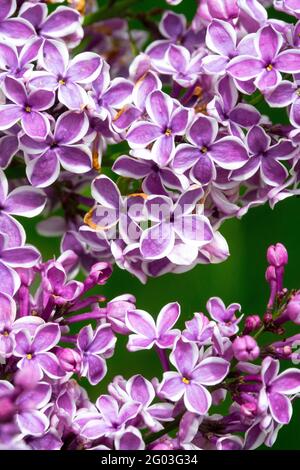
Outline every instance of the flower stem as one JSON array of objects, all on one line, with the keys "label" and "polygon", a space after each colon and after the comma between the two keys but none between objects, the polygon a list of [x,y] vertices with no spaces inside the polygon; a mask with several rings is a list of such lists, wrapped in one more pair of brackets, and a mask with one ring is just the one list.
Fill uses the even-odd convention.
[{"label": "flower stem", "polygon": [[140,2],[140,0],[120,0],[108,8],[105,6],[101,8],[97,11],[86,16],[84,20],[84,26],[88,26],[100,21],[116,17],[122,17],[126,16],[126,11],[127,13],[128,8]]}]

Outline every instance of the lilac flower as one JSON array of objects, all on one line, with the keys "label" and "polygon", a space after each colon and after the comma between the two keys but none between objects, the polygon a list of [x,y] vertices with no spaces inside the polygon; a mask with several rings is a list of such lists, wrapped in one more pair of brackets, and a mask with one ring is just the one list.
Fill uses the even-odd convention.
[{"label": "lilac flower", "polygon": [[235,311],[241,311],[241,305],[236,303],[231,304],[226,308],[223,302],[219,297],[213,297],[209,299],[206,305],[207,310],[212,318],[217,322],[221,332],[225,336],[232,336],[238,332],[238,323],[241,321],[242,317],[236,318]]},{"label": "lilac flower", "polygon": [[182,333],[182,340],[189,342],[194,342],[200,345],[204,345],[210,343],[214,328],[215,323],[211,321],[202,313],[196,312],[192,320],[190,320],[185,323],[186,329]]},{"label": "lilac flower", "polygon": [[74,34],[77,40],[83,36],[83,31],[81,25],[81,16],[76,10],[65,6],[60,6],[53,11],[49,16],[48,13],[47,5],[43,3],[39,2],[35,4],[31,2],[24,2],[21,7],[19,15],[20,21],[25,21],[31,24],[35,29],[37,34],[42,37],[52,39],[61,39],[74,41]]},{"label": "lilac flower", "polygon": [[242,179],[251,177],[260,169],[260,176],[265,183],[271,186],[279,186],[285,181],[287,174],[287,169],[277,160],[288,160],[293,158],[296,149],[290,140],[286,139],[282,139],[277,143],[271,146],[271,139],[260,126],[254,126],[249,131],[247,135],[247,145],[251,154],[249,160],[243,168],[236,170],[232,173],[232,179],[238,181]]},{"label": "lilac flower", "polygon": [[263,413],[269,409],[274,420],[279,423],[286,424],[290,421],[292,414],[292,408],[290,400],[286,395],[298,394],[300,390],[300,371],[297,369],[291,368],[278,375],[279,369],[279,361],[268,357],[263,360],[261,374],[263,383],[263,387],[259,396],[259,408]]},{"label": "lilac flower", "polygon": [[132,402],[125,403],[123,406],[119,407],[118,403],[114,398],[109,395],[102,395],[97,399],[96,405],[100,413],[98,418],[91,419],[81,430],[82,435],[90,439],[96,439],[103,436],[115,437],[117,433],[124,430],[127,422],[136,417],[141,407],[140,403]]},{"label": "lilac flower", "polygon": [[247,55],[241,55],[231,60],[227,68],[227,70],[233,77],[242,81],[254,78],[256,86],[261,90],[265,90],[271,87],[275,87],[281,80],[281,76],[280,72],[291,73],[296,73],[300,72],[300,55],[299,51],[295,49],[291,49],[280,52],[283,44],[282,36],[271,26],[267,25],[260,29],[256,38],[255,45],[258,57]]},{"label": "lilac flower", "polygon": [[174,142],[175,136],[179,136],[184,134],[189,122],[189,110],[180,106],[176,106],[172,99],[167,95],[159,90],[153,91],[146,102],[146,109],[151,121],[139,121],[130,128],[127,137],[127,141],[132,148],[144,148],[154,142],[152,149],[153,159],[162,165],[166,164],[170,161],[174,147]]},{"label": "lilac flower", "polygon": [[[49,426],[49,420],[42,410],[48,403],[51,396],[51,387],[49,383],[41,382],[31,390],[25,390],[18,395],[14,404],[17,410],[16,417],[16,421],[21,433],[25,436],[40,436],[44,434]],[[10,382],[4,381],[0,381],[0,399],[6,396],[8,397],[14,393],[14,387]]]},{"label": "lilac flower", "polygon": [[33,66],[30,62],[32,62],[37,59],[42,40],[33,38],[24,45],[19,54],[17,48],[13,45],[9,45],[4,41],[0,41],[0,83],[8,75],[12,76],[17,79],[23,77],[26,72],[30,71]]},{"label": "lilac flower", "polygon": [[16,303],[10,296],[2,292],[0,295],[0,307],[1,305],[0,314],[0,356],[7,358],[13,355],[15,346],[15,332],[22,329],[25,329],[33,334],[38,326],[39,326],[44,322],[41,318],[32,316],[16,318]]},{"label": "lilac flower", "polygon": [[109,66],[103,61],[100,75],[93,81],[92,87],[92,91],[89,93],[92,100],[91,106],[95,109],[96,114],[104,121],[107,117],[117,119],[117,110],[122,109],[126,104],[130,103],[133,89],[133,84],[128,80],[121,78],[110,79]]},{"label": "lilac flower", "polygon": [[44,279],[44,286],[45,292],[43,293],[46,300],[45,307],[49,299],[50,296],[56,305],[63,305],[67,302],[70,302],[75,299],[80,295],[83,290],[83,284],[75,280],[67,281],[67,276],[65,271],[62,265],[57,262],[52,262],[47,268]]},{"label": "lilac flower", "polygon": [[112,168],[115,173],[128,178],[139,179],[143,178],[142,189],[148,194],[161,194],[168,195],[166,188],[182,190],[188,188],[189,184],[188,180],[185,175],[177,174],[172,171],[168,166],[162,166],[161,168],[159,164],[152,160],[152,155],[150,151],[146,150],[142,153],[141,149],[137,149],[134,153],[141,158],[134,158],[124,155],[119,157],[114,163]]},{"label": "lilac flower", "polygon": [[83,359],[81,374],[83,377],[87,376],[89,381],[93,385],[95,385],[101,381],[106,374],[107,369],[105,361],[102,357],[110,357],[114,347],[116,339],[109,324],[102,324],[93,332],[91,325],[85,326],[79,333],[77,342],[77,346],[82,356],[82,361]]},{"label": "lilac flower", "polygon": [[186,408],[192,412],[201,415],[205,415],[211,406],[211,396],[208,390],[204,386],[214,385],[221,382],[227,375],[229,368],[229,363],[222,358],[212,357],[204,359],[198,364],[199,352],[197,346],[193,343],[187,343],[179,339],[176,343],[173,351],[170,357],[170,361],[174,365],[178,372],[165,372],[158,392],[163,396],[175,402],[183,397]]},{"label": "lilac flower", "polygon": [[208,220],[204,215],[192,213],[203,192],[200,187],[192,187],[181,195],[175,205],[169,197],[161,196],[151,196],[146,199],[146,207],[148,214],[148,218],[155,224],[143,231],[140,241],[140,249],[144,258],[153,260],[167,257],[173,262],[183,265],[187,263],[184,253],[187,244],[189,247],[191,257],[196,258],[198,253],[198,249],[209,243],[213,237],[212,229]]},{"label": "lilac flower", "polygon": [[268,93],[266,93],[265,98],[268,104],[272,107],[280,108],[285,107],[291,105],[289,115],[291,123],[298,128],[300,125],[300,99],[299,84],[296,82],[292,82],[284,80]]},{"label": "lilac flower", "polygon": [[215,118],[221,124],[229,127],[231,134],[237,137],[243,137],[243,132],[242,134],[239,127],[248,128],[258,124],[261,118],[259,111],[255,107],[245,103],[238,103],[238,91],[234,84],[233,80],[227,75],[221,78],[217,85],[218,95],[213,98],[208,104],[207,109],[210,116]]},{"label": "lilac flower", "polygon": [[180,315],[180,307],[178,303],[169,303],[162,308],[155,323],[151,315],[143,310],[129,310],[126,315],[126,324],[130,331],[134,332],[134,334],[130,335],[127,346],[129,351],[136,351],[144,349],[150,349],[155,345],[159,348],[163,349],[172,347],[176,338],[180,332],[176,329],[172,329]]},{"label": "lilac flower", "polygon": [[22,46],[29,39],[34,35],[34,30],[29,22],[21,18],[10,18],[14,13],[16,9],[17,5],[15,0],[0,0],[0,37],[10,41],[17,46]]},{"label": "lilac flower", "polygon": [[71,110],[82,110],[87,103],[87,94],[82,86],[93,82],[99,74],[102,64],[102,60],[97,54],[89,52],[79,54],[69,62],[69,55],[66,46],[60,42],[51,40],[44,42],[42,49],[42,53],[39,59],[43,68],[45,71],[32,73],[32,77],[28,85],[36,89],[41,88],[50,90],[54,90],[58,89],[58,100]]},{"label": "lilac flower", "polygon": [[0,129],[2,130],[10,128],[20,120],[23,129],[26,134],[33,139],[42,140],[46,138],[50,130],[50,126],[48,118],[41,111],[48,109],[54,104],[54,93],[48,90],[38,90],[28,94],[22,82],[10,77],[6,77],[4,84],[4,91],[7,98],[13,102],[13,104],[0,105]]},{"label": "lilac flower", "polygon": [[248,158],[247,151],[241,140],[236,137],[228,136],[216,140],[218,132],[218,125],[216,119],[205,116],[199,116],[194,121],[187,134],[187,137],[190,144],[181,144],[177,146],[172,164],[172,168],[181,173],[191,168],[191,179],[197,183],[206,184],[216,178],[216,164],[225,169],[235,169],[240,168],[247,162]]},{"label": "lilac flower", "polygon": [[40,187],[45,187],[50,185],[58,178],[60,171],[60,164],[67,170],[73,173],[84,173],[90,171],[92,164],[92,156],[88,146],[80,143],[82,139],[86,134],[88,129],[88,119],[85,113],[81,113],[73,111],[68,111],[60,115],[55,125],[54,132],[49,134],[46,140],[40,143],[31,138],[26,135],[20,138],[20,144],[23,149],[28,155],[28,161],[26,171],[29,181],[34,185]]},{"label": "lilac flower", "polygon": [[16,344],[14,353],[16,357],[21,358],[17,365],[21,369],[29,367],[41,380],[45,374],[49,377],[54,379],[63,378],[65,374],[60,367],[58,359],[51,350],[59,342],[61,334],[59,326],[54,323],[49,323],[38,326],[32,338],[26,330],[20,330],[15,334]]},{"label": "lilac flower", "polygon": [[202,59],[204,55],[204,51],[202,50],[195,52],[191,55],[188,49],[182,46],[171,44],[167,50],[165,55],[162,60],[154,60],[155,70],[165,75],[171,75],[176,83],[185,88],[192,86],[197,80],[202,67]]},{"label": "lilac flower", "polygon": [[29,217],[33,217],[41,213],[44,208],[46,202],[46,198],[44,194],[41,190],[35,189],[28,186],[20,186],[12,191],[8,195],[8,182],[4,172],[0,169],[0,231],[4,234],[8,235],[6,242],[7,247],[11,248],[24,245],[25,241],[25,235],[23,227],[11,216],[13,215]]}]

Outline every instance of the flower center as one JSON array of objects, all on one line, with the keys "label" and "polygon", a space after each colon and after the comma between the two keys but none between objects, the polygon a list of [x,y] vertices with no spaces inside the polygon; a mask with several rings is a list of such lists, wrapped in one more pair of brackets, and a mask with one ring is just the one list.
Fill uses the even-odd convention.
[{"label": "flower center", "polygon": [[31,107],[30,106],[26,106],[25,109],[26,112],[29,113],[31,112]]},{"label": "flower center", "polygon": [[3,336],[8,337],[9,335],[9,333],[6,329],[3,333]]},{"label": "flower center", "polygon": [[273,68],[272,64],[269,64],[266,68],[267,71],[269,72],[273,70]]},{"label": "flower center", "polygon": [[296,95],[300,97],[300,89],[299,87],[296,91]]},{"label": "flower center", "polygon": [[61,79],[60,79],[58,83],[60,84],[58,85],[65,85],[66,84],[65,80]]},{"label": "flower center", "polygon": [[201,149],[201,153],[203,154],[207,153],[208,150],[207,147],[203,146]]},{"label": "flower center", "polygon": [[172,130],[168,128],[167,128],[165,132],[166,137],[167,136],[170,136],[172,134]]},{"label": "flower center", "polygon": [[182,381],[183,383],[187,385],[190,383],[190,380],[184,377],[183,376]]},{"label": "flower center", "polygon": [[27,354],[26,357],[29,361],[30,360],[32,359],[32,354]]}]

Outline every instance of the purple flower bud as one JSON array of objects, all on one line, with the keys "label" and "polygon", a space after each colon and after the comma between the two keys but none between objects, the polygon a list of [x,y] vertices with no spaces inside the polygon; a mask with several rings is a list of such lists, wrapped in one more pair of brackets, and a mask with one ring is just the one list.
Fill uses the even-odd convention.
[{"label": "purple flower bud", "polygon": [[290,301],[287,306],[286,312],[290,320],[296,324],[300,325],[300,294],[296,294]]},{"label": "purple flower bud", "polygon": [[277,245],[272,245],[268,248],[267,253],[267,259],[269,264],[277,268],[280,267],[285,266],[288,262],[288,253],[286,249],[283,244],[279,243],[275,244]]},{"label": "purple flower bud", "polygon": [[234,341],[232,346],[234,355],[237,360],[248,361],[248,360],[252,361],[256,359],[259,355],[260,351],[258,346],[254,338],[250,337],[252,336],[244,335],[246,336],[237,337]]},{"label": "purple flower bud", "polygon": [[266,281],[270,284],[277,281],[276,272],[276,271],[274,266],[268,266],[268,268],[266,270],[265,277]]},{"label": "purple flower bud", "polygon": [[245,323],[244,334],[248,334],[260,328],[262,322],[258,315],[251,315],[246,318]]},{"label": "purple flower bud", "polygon": [[56,354],[59,360],[60,365],[64,371],[68,372],[72,372],[79,373],[81,368],[81,356],[76,350],[68,348],[59,348]]}]

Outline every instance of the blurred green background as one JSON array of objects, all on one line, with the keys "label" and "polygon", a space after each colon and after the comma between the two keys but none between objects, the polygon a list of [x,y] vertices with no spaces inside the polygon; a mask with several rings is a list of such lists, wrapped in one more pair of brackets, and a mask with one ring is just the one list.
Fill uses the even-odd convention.
[{"label": "blurred green background", "polygon": [[[181,325],[196,311],[204,311],[207,299],[212,296],[220,296],[226,304],[239,301],[245,314],[258,314],[262,317],[268,298],[268,287],[264,279],[266,264],[265,254],[268,246],[279,241],[285,244],[288,250],[290,261],[286,271],[285,286],[289,288],[299,288],[300,248],[299,244],[300,214],[300,200],[295,197],[281,202],[272,210],[267,206],[252,209],[242,220],[230,220],[225,222],[221,228],[221,232],[226,238],[229,244],[231,255],[227,261],[219,265],[199,266],[192,271],[181,275],[166,275],[157,279],[150,279],[145,286],[129,274],[116,268],[107,285],[99,288],[99,293],[104,294],[109,299],[124,293],[130,293],[136,296],[138,307],[146,310],[156,316],[161,308],[168,302],[178,301],[182,306]],[[91,397],[96,398],[100,393],[105,393],[107,385],[114,375],[121,374],[127,378],[139,372],[150,378],[156,376],[161,377],[161,370],[155,351],[128,353],[125,348],[126,340],[121,337],[118,341],[115,356],[107,362],[109,371],[103,382],[95,387],[90,387],[85,380],[83,383],[89,390]],[[300,449],[299,423],[300,419],[300,403],[295,404],[292,422],[281,431],[273,449]],[[38,236],[35,230],[35,221],[25,224],[28,242],[36,245],[41,251],[45,260],[59,253],[59,239],[44,239]],[[286,123],[285,111],[271,110],[265,105],[260,105],[260,110],[270,115],[273,122]],[[196,6],[194,0],[183,0],[182,4],[173,10],[186,13],[189,20],[193,15]],[[144,11],[154,7],[166,8],[165,0],[145,0],[136,7]],[[271,17],[288,18],[269,9]],[[290,23],[292,18],[288,16]]]}]

